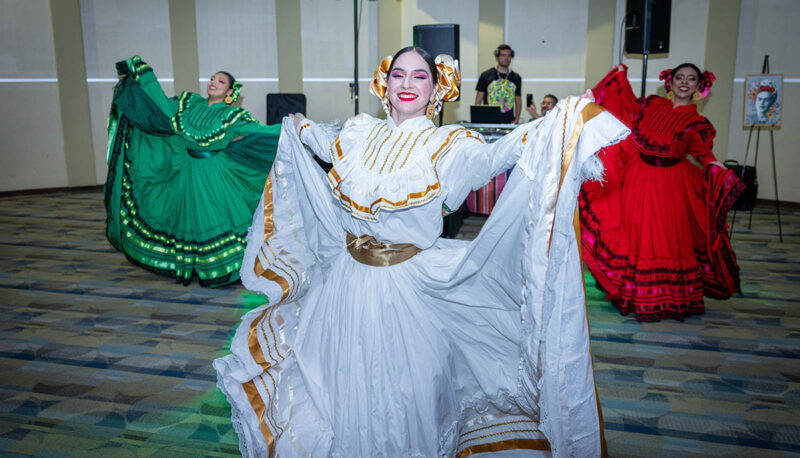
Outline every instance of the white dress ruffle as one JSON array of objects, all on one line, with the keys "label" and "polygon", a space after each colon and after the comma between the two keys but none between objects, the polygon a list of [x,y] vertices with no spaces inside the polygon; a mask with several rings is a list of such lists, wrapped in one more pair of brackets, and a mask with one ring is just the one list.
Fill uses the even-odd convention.
[{"label": "white dress ruffle", "polygon": [[[434,128],[426,118],[416,118],[399,125],[362,115],[348,122],[336,140],[310,122],[302,124],[298,137],[291,120],[285,119],[278,154],[251,228],[241,276],[246,287],[269,297],[269,303],[246,314],[231,344],[231,354],[215,361],[220,386],[232,405],[234,423],[244,456],[434,457],[496,452],[525,455],[592,456],[600,455],[600,425],[592,371],[580,261],[573,221],[580,184],[587,178],[598,178],[603,170],[594,152],[625,137],[628,129],[601,108],[582,99],[567,98],[544,118],[520,127],[496,143],[486,145],[477,134],[452,126]],[[441,239],[442,207],[457,208],[468,192],[516,163],[515,169],[496,207],[478,237],[472,242]],[[423,250],[408,261],[388,267],[372,267],[355,261],[345,248],[346,232],[390,243],[412,243]],[[392,163],[407,138],[411,143],[422,130],[429,140],[402,150],[409,155],[405,167],[381,170],[372,164]],[[367,147],[377,128],[387,131],[389,139],[371,153],[384,155],[366,162]],[[337,179],[326,176],[308,155],[306,147],[333,164]],[[395,137],[395,150],[384,149]]]}]

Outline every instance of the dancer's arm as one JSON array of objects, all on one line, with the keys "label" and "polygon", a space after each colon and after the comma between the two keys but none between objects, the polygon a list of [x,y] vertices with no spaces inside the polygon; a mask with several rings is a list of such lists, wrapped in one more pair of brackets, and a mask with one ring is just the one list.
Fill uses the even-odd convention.
[{"label": "dancer's arm", "polygon": [[317,124],[300,113],[296,113],[288,115],[294,119],[295,128],[302,144],[313,152],[318,157],[327,163],[331,163],[331,146],[336,138],[330,132]]},{"label": "dancer's arm", "polygon": [[616,66],[591,90],[595,98],[595,103],[601,105],[629,127],[631,127],[634,116],[639,109],[639,105],[628,80],[627,73],[627,66],[621,64]]},{"label": "dancer's arm", "polygon": [[718,161],[712,151],[713,141],[716,132],[711,124],[707,123],[708,125],[698,130],[694,130],[687,135],[685,139],[688,154],[691,154],[693,158],[705,168],[711,165],[716,165],[725,169],[725,166]]},{"label": "dancer's arm", "polygon": [[117,91],[124,89],[127,85],[132,84],[139,88],[144,95],[160,110],[169,117],[173,117],[178,108],[178,103],[177,99],[168,97],[164,92],[151,67],[138,56],[134,56],[124,61],[116,62],[116,69],[121,80],[117,87]]}]

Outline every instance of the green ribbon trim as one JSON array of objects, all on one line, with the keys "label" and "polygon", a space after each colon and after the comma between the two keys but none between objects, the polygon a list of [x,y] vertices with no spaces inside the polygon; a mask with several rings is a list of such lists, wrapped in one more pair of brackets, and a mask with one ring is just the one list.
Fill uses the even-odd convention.
[{"label": "green ribbon trim", "polygon": [[[227,109],[220,126],[206,133],[197,133],[191,132],[192,127],[185,123],[186,109],[192,101],[194,94],[189,92],[183,92],[178,100],[178,111],[171,120],[171,124],[173,131],[191,139],[201,147],[210,145],[225,138],[228,128],[240,121],[245,122],[259,123],[245,109],[234,107]],[[199,98],[200,100],[205,101],[205,99]]]}]

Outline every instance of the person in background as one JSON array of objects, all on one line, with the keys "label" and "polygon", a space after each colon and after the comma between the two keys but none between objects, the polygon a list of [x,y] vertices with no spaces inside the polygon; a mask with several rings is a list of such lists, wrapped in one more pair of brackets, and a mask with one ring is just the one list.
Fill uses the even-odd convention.
[{"label": "person in background", "polygon": [[543,99],[540,108],[540,114],[537,112],[535,104],[532,97],[526,109],[530,115],[532,120],[537,119],[546,115],[546,113],[556,105],[558,101],[558,99],[555,95],[551,94],[546,94]]},{"label": "person in background", "polygon": [[475,105],[495,105],[500,107],[504,122],[518,124],[522,106],[521,97],[522,79],[520,75],[509,68],[514,57],[514,50],[508,44],[501,44],[495,49],[494,54],[497,64],[480,74],[476,87],[476,94]]}]

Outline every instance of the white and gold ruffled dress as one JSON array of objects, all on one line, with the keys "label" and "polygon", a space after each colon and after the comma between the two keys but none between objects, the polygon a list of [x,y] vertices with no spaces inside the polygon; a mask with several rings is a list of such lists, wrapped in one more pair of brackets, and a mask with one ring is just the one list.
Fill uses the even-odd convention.
[{"label": "white and gold ruffled dress", "polygon": [[[378,457],[467,456],[486,452],[532,456],[592,456],[601,454],[601,423],[594,385],[579,252],[573,225],[580,183],[603,172],[594,152],[625,137],[627,129],[599,106],[582,99],[567,98],[541,119],[520,127],[497,142],[486,145],[479,134],[457,126],[436,127],[424,116],[399,124],[362,114],[347,121],[337,138],[309,120],[296,128],[285,118],[277,156],[252,224],[241,274],[245,287],[268,297],[270,303],[246,313],[233,340],[230,354],[214,362],[220,385],[231,404],[242,453],[247,456]],[[514,172],[497,205],[477,238],[472,242],[441,239],[443,208],[457,209],[468,193],[515,164]],[[307,149],[334,165],[327,175],[315,164]]]}]

